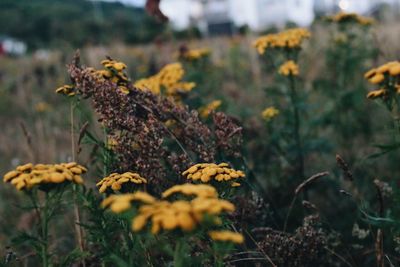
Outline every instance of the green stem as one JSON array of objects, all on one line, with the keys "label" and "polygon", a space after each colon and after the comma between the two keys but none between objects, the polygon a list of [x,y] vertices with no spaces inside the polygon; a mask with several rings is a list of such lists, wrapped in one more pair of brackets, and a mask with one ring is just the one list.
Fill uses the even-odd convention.
[{"label": "green stem", "polygon": [[48,219],[49,221],[48,214],[48,196],[46,192],[42,213],[41,220],[41,241],[42,246],[41,249],[42,265],[43,267],[47,267],[48,265]]},{"label": "green stem", "polygon": [[304,180],[305,176],[304,171],[304,156],[303,149],[301,141],[300,133],[300,129],[301,125],[298,105],[298,97],[295,86],[295,81],[294,76],[290,75],[289,78],[290,86],[289,84],[290,90],[290,95],[291,103],[293,108],[294,124],[294,130],[293,128],[295,140],[297,153],[297,166],[298,166],[297,170],[300,180]]},{"label": "green stem", "polygon": [[185,246],[183,238],[180,238],[177,242],[174,253],[174,267],[185,267],[184,262]]}]

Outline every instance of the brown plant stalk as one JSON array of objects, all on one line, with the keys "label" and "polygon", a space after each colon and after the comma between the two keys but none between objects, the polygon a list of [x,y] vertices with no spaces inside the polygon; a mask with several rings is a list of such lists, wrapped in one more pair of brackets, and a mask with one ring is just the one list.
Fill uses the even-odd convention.
[{"label": "brown plant stalk", "polygon": [[289,208],[285,221],[283,231],[285,232],[286,230],[289,217],[294,205],[298,195],[306,186],[317,180],[322,177],[329,175],[329,172],[325,171],[327,172],[324,172],[318,173],[314,175],[307,179],[297,186],[294,193],[295,193],[292,201],[289,207]]}]

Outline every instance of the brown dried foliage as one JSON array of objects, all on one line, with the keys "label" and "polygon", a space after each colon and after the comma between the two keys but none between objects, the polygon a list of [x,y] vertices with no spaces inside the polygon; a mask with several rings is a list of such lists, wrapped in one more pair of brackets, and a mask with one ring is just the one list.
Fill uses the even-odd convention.
[{"label": "brown dried foliage", "polygon": [[263,238],[258,243],[258,247],[267,253],[274,263],[280,266],[302,266],[327,266],[328,256],[327,251],[325,247],[327,243],[327,235],[322,229],[318,227],[319,221],[319,215],[310,215],[304,219],[303,225],[300,227],[292,234],[267,228],[263,228]]},{"label": "brown dried foliage", "polygon": [[239,127],[229,120],[227,116],[219,115],[226,119],[216,121],[215,134],[204,124],[200,121],[197,111],[191,110],[187,107],[164,97],[155,95],[150,92],[139,90],[128,84],[129,94],[125,94],[119,90],[116,84],[97,75],[93,69],[80,66],[79,61],[79,55],[77,55],[73,63],[68,67],[70,76],[77,92],[85,98],[89,98],[98,116],[98,121],[105,127],[107,134],[115,140],[116,144],[113,149],[119,158],[118,166],[114,166],[114,171],[135,171],[149,179],[149,183],[155,183],[162,186],[158,186],[158,191],[174,183],[165,179],[169,170],[173,169],[177,174],[195,162],[213,162],[216,155],[216,143],[227,149],[233,150],[229,138],[237,138],[236,134],[225,132],[221,129],[227,126],[229,131]]}]

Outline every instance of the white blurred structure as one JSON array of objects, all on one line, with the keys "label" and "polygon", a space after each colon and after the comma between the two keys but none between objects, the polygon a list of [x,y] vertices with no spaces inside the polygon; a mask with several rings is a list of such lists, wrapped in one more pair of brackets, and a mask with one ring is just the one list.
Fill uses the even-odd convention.
[{"label": "white blurred structure", "polygon": [[302,26],[310,25],[314,17],[314,13],[313,8],[314,0],[163,0],[161,3],[161,8],[166,15],[170,18],[174,26],[179,29],[187,28],[191,22],[195,22],[204,30],[207,24],[212,24],[217,22],[230,21],[237,25],[243,25],[247,24],[252,30],[259,30],[272,25],[283,26],[286,22],[290,21]]},{"label": "white blurred structure", "polygon": [[27,47],[25,43],[17,40],[13,38],[5,36],[0,36],[0,55],[4,54],[8,55],[19,56],[25,54],[27,50]]},{"label": "white blurred structure", "polygon": [[170,18],[175,28],[180,29],[184,29],[191,25],[197,25],[203,32],[207,32],[207,28],[211,25],[231,22],[236,25],[247,25],[253,30],[261,30],[273,25],[280,27],[284,25],[288,22],[293,22],[301,26],[306,26],[311,24],[316,14],[322,14],[333,13],[338,11],[355,12],[361,14],[371,14],[380,4],[389,4],[398,10],[400,6],[400,0],[161,0],[161,8],[166,15]]}]

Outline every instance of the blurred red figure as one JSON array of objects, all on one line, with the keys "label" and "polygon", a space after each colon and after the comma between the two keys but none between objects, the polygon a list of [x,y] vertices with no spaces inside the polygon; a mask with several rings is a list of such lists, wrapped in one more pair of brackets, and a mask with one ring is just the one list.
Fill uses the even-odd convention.
[{"label": "blurred red figure", "polygon": [[159,7],[161,0],[147,0],[145,7],[147,12],[152,16],[161,21],[161,22],[165,22],[168,21],[168,17],[164,15],[161,11]]}]

